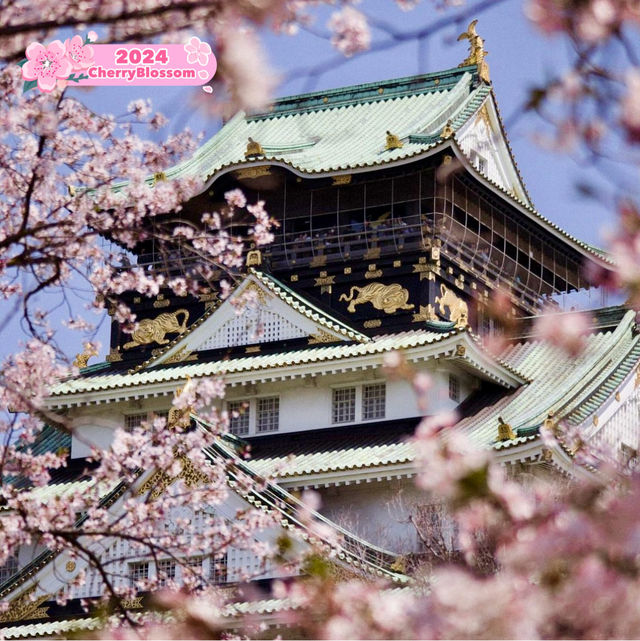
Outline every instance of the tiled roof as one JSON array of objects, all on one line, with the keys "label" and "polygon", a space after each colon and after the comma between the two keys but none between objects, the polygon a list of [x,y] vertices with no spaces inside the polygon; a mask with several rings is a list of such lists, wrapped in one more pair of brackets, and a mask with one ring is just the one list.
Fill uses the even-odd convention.
[{"label": "tiled roof", "polygon": [[[301,173],[314,174],[382,165],[419,155],[441,142],[440,134],[450,118],[456,130],[478,109],[491,90],[487,85],[477,83],[475,67],[464,67],[431,74],[290,97],[276,101],[271,112],[247,117],[242,111],[234,117],[187,161],[165,172],[168,179],[196,175],[204,180],[228,167],[249,164],[275,163],[287,166]],[[247,161],[245,153],[249,136],[262,145],[266,156]],[[384,149],[387,129],[403,140],[403,147],[389,150]]]},{"label": "tiled roof", "polygon": [[64,638],[71,633],[77,633],[83,631],[96,630],[104,625],[104,621],[97,617],[77,619],[28,624],[16,625],[0,629],[0,633],[4,639],[25,639],[45,637],[58,638]]},{"label": "tiled roof", "polygon": [[380,336],[366,343],[341,343],[325,346],[320,345],[283,353],[246,356],[224,360],[154,368],[141,371],[131,374],[126,373],[100,374],[84,378],[80,377],[62,382],[52,389],[52,397],[68,394],[133,387],[158,383],[183,380],[188,376],[192,378],[233,374],[320,362],[326,362],[360,356],[380,354],[398,349],[408,349],[440,342],[450,337],[460,334],[460,330],[452,330],[448,332],[424,331],[410,331],[398,334]]},{"label": "tiled roof", "polygon": [[408,436],[412,435],[420,419],[414,418],[396,421],[386,421],[355,426],[330,428],[294,433],[283,439],[281,435],[275,436],[266,436],[247,439],[251,449],[250,467],[261,475],[271,475],[276,469],[278,478],[284,478],[317,473],[358,469],[366,467],[390,465],[412,461],[413,457],[413,448],[406,440]]},{"label": "tiled roof", "polygon": [[[515,429],[539,426],[551,410],[557,418],[569,416],[589,400],[593,409],[608,397],[605,386],[610,379],[617,380],[623,370],[618,370],[623,364],[627,369],[637,362],[636,351],[639,338],[634,332],[635,314],[629,310],[614,331],[592,334],[587,337],[585,348],[577,358],[571,358],[561,349],[546,342],[533,340],[510,346],[502,355],[503,359],[533,381],[500,400],[496,404],[460,421],[459,427],[484,446],[494,442],[497,434],[497,420],[499,415]],[[512,440],[504,444],[496,444],[497,449],[512,444]],[[517,442],[524,442],[532,437],[520,437]]]}]

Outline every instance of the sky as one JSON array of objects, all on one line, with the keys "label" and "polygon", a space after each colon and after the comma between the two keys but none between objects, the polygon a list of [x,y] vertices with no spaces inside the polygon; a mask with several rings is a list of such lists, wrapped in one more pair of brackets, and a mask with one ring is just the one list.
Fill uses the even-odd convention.
[{"label": "sky", "polygon": [[[581,239],[594,244],[603,245],[603,233],[613,225],[614,217],[611,211],[579,194],[576,185],[582,181],[597,185],[601,179],[595,170],[563,153],[556,153],[542,147],[534,139],[545,123],[536,115],[522,112],[531,88],[543,85],[569,63],[571,50],[561,38],[544,39],[525,18],[522,0],[500,0],[491,9],[472,14],[479,19],[477,31],[484,38],[493,85],[516,160],[535,206],[540,213]],[[349,59],[339,58],[329,44],[327,22],[332,12],[337,8],[333,6],[314,9],[314,23],[294,36],[276,35],[266,30],[262,33],[265,56],[283,79],[275,94],[279,96],[375,81],[446,69],[457,66],[467,55],[467,41],[456,42],[457,35],[465,30],[469,20],[448,26],[418,43],[415,39],[400,38],[394,47],[365,53]],[[155,106],[169,118],[169,125],[154,135],[158,140],[186,127],[204,134],[205,139],[215,134],[222,124],[218,120],[204,115],[193,107],[192,98],[201,88],[169,87],[109,87],[77,90],[78,96],[99,113],[125,114],[129,102],[137,98],[150,98]],[[391,0],[364,0],[357,8],[371,17],[374,24],[389,24],[394,32],[404,34],[433,24],[447,15],[435,9],[436,1],[424,0],[412,11],[403,11]],[[389,40],[389,32],[376,27],[373,32],[373,46]],[[103,322],[98,336],[105,351],[108,340],[108,322]],[[79,339],[76,335],[70,354],[78,353]],[[323,66],[322,74],[312,71]],[[471,8],[479,2],[469,2]]]}]

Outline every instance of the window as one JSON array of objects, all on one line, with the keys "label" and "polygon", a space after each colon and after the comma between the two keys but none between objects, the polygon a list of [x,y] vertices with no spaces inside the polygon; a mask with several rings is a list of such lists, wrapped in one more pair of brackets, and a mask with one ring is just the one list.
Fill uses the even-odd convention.
[{"label": "window", "polygon": [[176,562],[172,559],[163,559],[158,561],[156,567],[159,586],[165,586],[170,580],[175,580],[176,574]]},{"label": "window", "polygon": [[454,401],[458,402],[460,398],[460,386],[458,378],[455,375],[451,374],[449,376],[449,398]]},{"label": "window", "polygon": [[147,413],[138,413],[136,414],[126,414],[124,417],[124,426],[126,430],[131,430],[135,428],[140,426],[147,418]]},{"label": "window", "polygon": [[332,422],[337,423],[350,422],[355,420],[356,390],[355,386],[347,388],[339,388],[333,390],[332,417]]},{"label": "window", "polygon": [[18,558],[17,554],[12,554],[0,568],[0,582],[4,582],[18,572]]},{"label": "window", "polygon": [[139,581],[143,581],[149,578],[149,562],[135,562],[129,564],[129,583],[131,587],[138,587],[137,585]]},{"label": "window", "polygon": [[232,434],[237,435],[246,435],[249,433],[250,417],[250,409],[248,403],[241,401],[232,401],[227,403],[227,409],[229,416],[229,429]]},{"label": "window", "polygon": [[386,406],[386,383],[377,383],[379,384],[364,385],[362,392],[362,420],[369,420],[379,418],[384,418]]},{"label": "window", "polygon": [[220,557],[211,557],[210,562],[209,579],[214,584],[226,583],[228,580],[228,572],[227,553]]},{"label": "window", "polygon": [[279,427],[279,397],[267,397],[257,399],[256,426],[257,432],[266,432],[277,431]]},{"label": "window", "polygon": [[203,566],[204,556],[194,556],[184,559],[184,566],[182,569],[182,576],[185,583],[195,587],[203,587]]}]

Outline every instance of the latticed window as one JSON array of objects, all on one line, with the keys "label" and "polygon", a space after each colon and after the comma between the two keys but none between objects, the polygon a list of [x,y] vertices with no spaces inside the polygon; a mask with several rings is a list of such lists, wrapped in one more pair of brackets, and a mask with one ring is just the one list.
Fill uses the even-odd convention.
[{"label": "latticed window", "polygon": [[227,408],[229,416],[229,429],[232,434],[237,435],[246,435],[249,433],[250,417],[250,408],[248,402],[238,401],[231,401],[227,403]]},{"label": "latticed window", "polygon": [[145,580],[149,578],[149,562],[144,561],[140,562],[134,562],[129,564],[129,583],[131,587],[137,587],[138,582]]},{"label": "latticed window", "polygon": [[203,587],[203,571],[204,557],[199,555],[198,556],[194,556],[184,559],[184,567],[182,569],[182,575],[184,582],[192,586]]},{"label": "latticed window", "polygon": [[367,420],[379,418],[384,418],[386,409],[386,383],[377,383],[379,384],[364,385],[362,391],[362,416],[363,420]]},{"label": "latticed window", "polygon": [[209,579],[214,584],[226,583],[228,580],[228,560],[226,552],[222,557],[211,557],[210,560]]},{"label": "latticed window", "polygon": [[451,374],[449,376],[449,398],[454,401],[458,402],[460,398],[460,386],[459,379],[455,375]]},{"label": "latticed window", "polygon": [[0,568],[0,582],[3,582],[11,577],[18,572],[18,559],[17,554],[14,554],[7,559],[7,560]]},{"label": "latticed window", "polygon": [[137,413],[135,414],[126,414],[124,418],[124,426],[126,430],[131,430],[135,428],[140,426],[147,418],[147,413]]},{"label": "latticed window", "polygon": [[159,586],[165,586],[170,580],[175,580],[176,574],[176,561],[172,559],[160,559],[156,565],[156,569]]},{"label": "latticed window", "polygon": [[347,388],[339,388],[333,390],[332,414],[332,423],[338,423],[349,422],[355,420],[356,390],[355,386]]},{"label": "latticed window", "polygon": [[279,428],[279,397],[267,397],[257,399],[256,410],[256,428],[257,432],[264,432],[277,431]]}]

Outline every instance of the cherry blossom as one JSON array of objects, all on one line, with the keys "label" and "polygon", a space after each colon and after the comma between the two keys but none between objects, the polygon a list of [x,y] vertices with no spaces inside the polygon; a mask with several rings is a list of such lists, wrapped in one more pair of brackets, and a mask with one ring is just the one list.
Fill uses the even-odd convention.
[{"label": "cherry blossom", "polygon": [[348,5],[337,12],[333,13],[329,21],[329,27],[333,34],[331,41],[334,47],[348,57],[365,50],[369,48],[371,40],[371,36],[368,24],[364,15],[352,7]]},{"label": "cherry blossom", "polygon": [[92,46],[87,44],[85,45],[81,36],[80,35],[76,35],[65,41],[65,48],[67,57],[70,61],[74,70],[81,70],[86,69],[94,64],[94,50]]},{"label": "cherry blossom", "polygon": [[38,90],[49,93],[56,87],[57,80],[68,78],[73,68],[72,63],[66,55],[65,47],[60,40],[55,40],[46,47],[36,41],[27,47],[26,52],[27,61],[22,67],[22,77],[28,81],[37,81]]},{"label": "cherry blossom", "polygon": [[202,66],[206,66],[212,51],[210,45],[196,37],[192,37],[186,45],[184,45],[184,48],[187,53],[187,61],[192,64],[196,62]]}]

